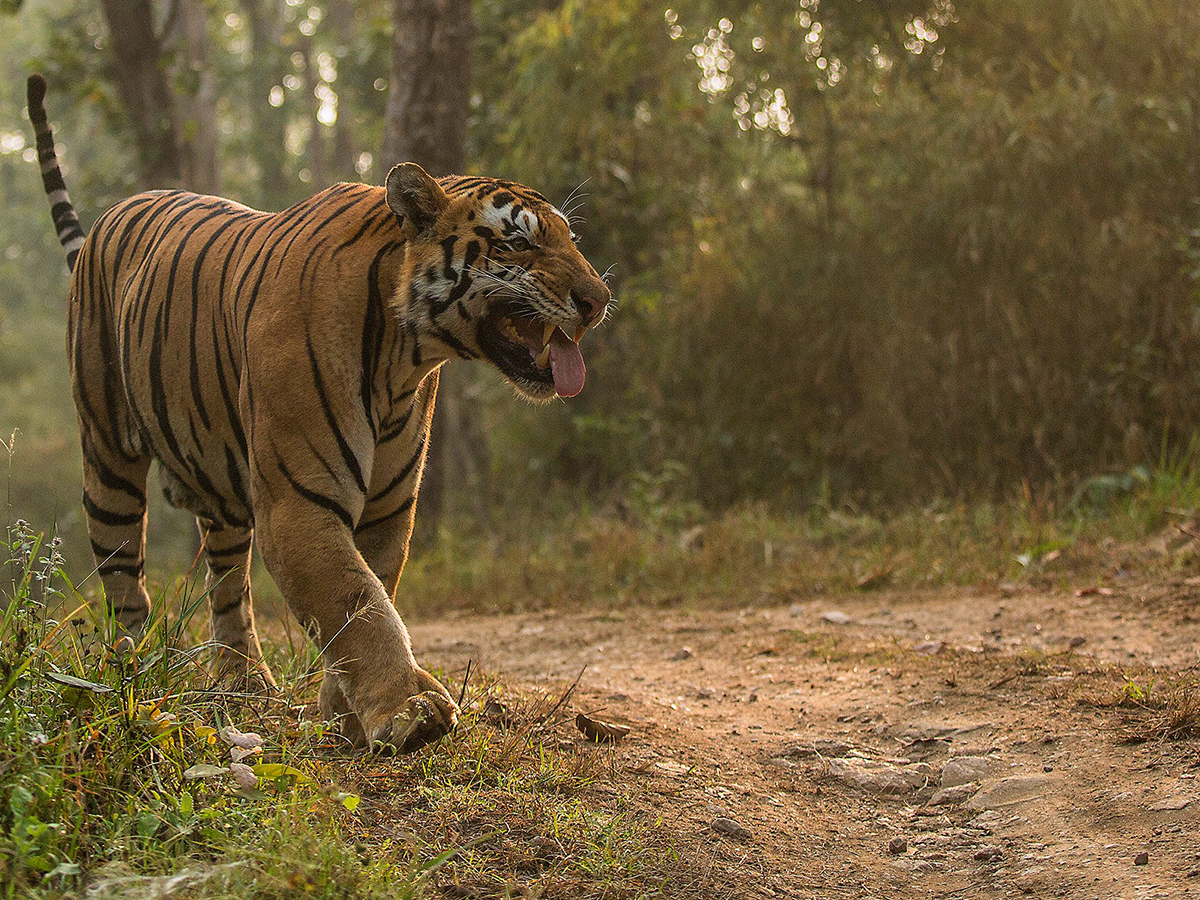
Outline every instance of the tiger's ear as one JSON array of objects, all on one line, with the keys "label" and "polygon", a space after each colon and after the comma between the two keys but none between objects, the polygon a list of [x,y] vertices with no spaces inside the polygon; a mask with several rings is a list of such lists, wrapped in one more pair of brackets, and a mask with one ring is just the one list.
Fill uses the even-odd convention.
[{"label": "tiger's ear", "polygon": [[419,234],[432,226],[449,203],[449,199],[441,187],[425,170],[415,163],[407,162],[395,166],[388,174],[385,182],[387,203],[396,214],[412,224]]}]

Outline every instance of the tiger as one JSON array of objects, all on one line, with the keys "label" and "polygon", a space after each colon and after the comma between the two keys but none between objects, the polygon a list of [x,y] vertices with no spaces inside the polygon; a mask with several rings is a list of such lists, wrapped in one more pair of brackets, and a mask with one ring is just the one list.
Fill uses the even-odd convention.
[{"label": "tiger", "polygon": [[68,196],[44,103],[47,82],[37,74],[27,81],[27,105],[52,218],[71,273],[67,320],[67,349],[83,459],[83,507],[108,614],[125,633],[137,635],[150,615],[144,568],[148,471],[156,460],[167,501],[194,514],[202,539],[217,675],[258,679],[263,690],[275,687],[255,627],[249,573],[255,545],[290,609],[322,652],[319,710],[353,746],[410,753],[455,729],[460,710],[444,686],[417,663],[406,627],[393,602],[408,554],[441,366],[451,359],[484,359],[523,396],[537,402],[579,394],[587,373],[579,344],[586,331],[604,322],[613,299],[607,284],[580,251],[569,218],[534,189],[482,175],[433,177],[412,161],[391,167],[382,186],[341,182],[279,213],[262,212],[220,197],[167,189],[139,192],[104,211],[86,233]]}]

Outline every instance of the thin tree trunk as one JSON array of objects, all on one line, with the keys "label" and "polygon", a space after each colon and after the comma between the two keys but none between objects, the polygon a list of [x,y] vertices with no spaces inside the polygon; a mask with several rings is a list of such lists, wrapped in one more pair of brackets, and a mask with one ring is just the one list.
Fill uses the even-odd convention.
[{"label": "thin tree trunk", "polygon": [[306,94],[311,106],[311,129],[307,146],[307,156],[313,189],[320,190],[329,186],[326,132],[318,117],[322,103],[316,92],[321,80],[311,39],[305,39],[302,44],[302,50],[304,57],[304,81]]},{"label": "thin tree trunk", "polygon": [[241,5],[249,25],[251,48],[251,60],[248,82],[248,108],[253,130],[252,149],[260,170],[260,205],[266,209],[283,208],[290,199],[290,185],[286,171],[286,115],[282,106],[274,107],[269,104],[272,87],[279,86],[282,90],[285,71],[282,43],[282,23],[279,0],[242,0]]},{"label": "thin tree trunk", "polygon": [[163,45],[155,26],[151,0],[102,0],[102,7],[109,31],[111,60],[119,97],[132,123],[137,147],[139,181],[144,188],[171,188],[184,186],[185,154],[179,135],[167,72],[162,63]]},{"label": "thin tree trunk", "polygon": [[175,0],[178,5],[176,35],[168,35],[168,39],[177,37],[180,44],[180,63],[185,91],[180,97],[180,121],[183,133],[189,136],[185,161],[188,165],[183,174],[186,187],[197,192],[214,194],[219,193],[219,140],[216,119],[216,78],[212,69],[205,8],[198,0]]},{"label": "thin tree trunk", "polygon": [[[359,175],[356,166],[359,156],[359,150],[354,141],[354,129],[350,97],[339,90],[338,117],[332,129],[332,148],[330,152],[330,174],[334,181],[358,181]],[[353,8],[348,0],[328,0],[322,26],[335,44],[341,46],[350,46],[355,25]],[[340,72],[338,84],[343,90],[348,88]]]},{"label": "thin tree trunk", "polygon": [[415,161],[436,177],[461,170],[464,162],[474,24],[470,0],[394,0],[391,80],[386,112],[382,154],[385,169],[401,161]]},{"label": "thin tree trunk", "polygon": [[[436,176],[462,171],[464,164],[474,26],[470,0],[394,0],[391,78],[381,156],[383,172],[401,161],[415,161]],[[447,488],[450,483],[464,486],[463,496],[474,498],[475,513],[486,512],[487,444],[479,423],[479,405],[468,388],[472,375],[453,367],[442,373],[427,463],[420,496],[422,529],[426,534],[436,528],[448,507]],[[462,484],[474,472],[473,483]]]}]

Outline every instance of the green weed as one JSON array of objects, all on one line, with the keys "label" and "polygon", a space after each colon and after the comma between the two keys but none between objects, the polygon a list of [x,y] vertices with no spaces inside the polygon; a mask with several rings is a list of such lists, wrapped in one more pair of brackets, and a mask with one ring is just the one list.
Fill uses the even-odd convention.
[{"label": "green weed", "polygon": [[[152,897],[176,890],[196,898],[368,897],[418,898],[447,883],[470,884],[478,896],[510,896],[524,885],[554,885],[571,896],[656,897],[666,877],[654,866],[670,854],[646,853],[651,835],[621,812],[608,810],[587,795],[608,756],[602,751],[561,747],[555,719],[563,706],[518,698],[502,729],[479,722],[471,696],[459,732],[422,754],[393,759],[347,755],[314,715],[316,656],[311,649],[274,660],[283,690],[273,698],[230,693],[212,682],[207,669],[208,646],[196,640],[193,621],[208,599],[195,578],[185,577],[157,596],[145,634],[134,646],[117,637],[101,609],[64,578],[58,540],[44,541],[21,522],[8,530],[0,637],[0,897],[48,898],[88,891],[89,897]],[[262,739],[236,766],[231,728]]]}]

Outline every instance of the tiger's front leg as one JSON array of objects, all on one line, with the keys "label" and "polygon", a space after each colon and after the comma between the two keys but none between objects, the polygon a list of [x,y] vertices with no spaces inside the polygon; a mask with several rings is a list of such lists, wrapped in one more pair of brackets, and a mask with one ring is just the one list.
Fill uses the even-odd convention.
[{"label": "tiger's front leg", "polygon": [[408,633],[386,590],[357,549],[349,526],[335,513],[301,496],[288,496],[255,510],[263,558],[296,617],[320,643],[327,671],[335,673],[342,696],[361,727],[347,731],[369,747],[393,748],[408,753],[447,734],[457,724],[458,708],[446,689],[415,662]]}]

